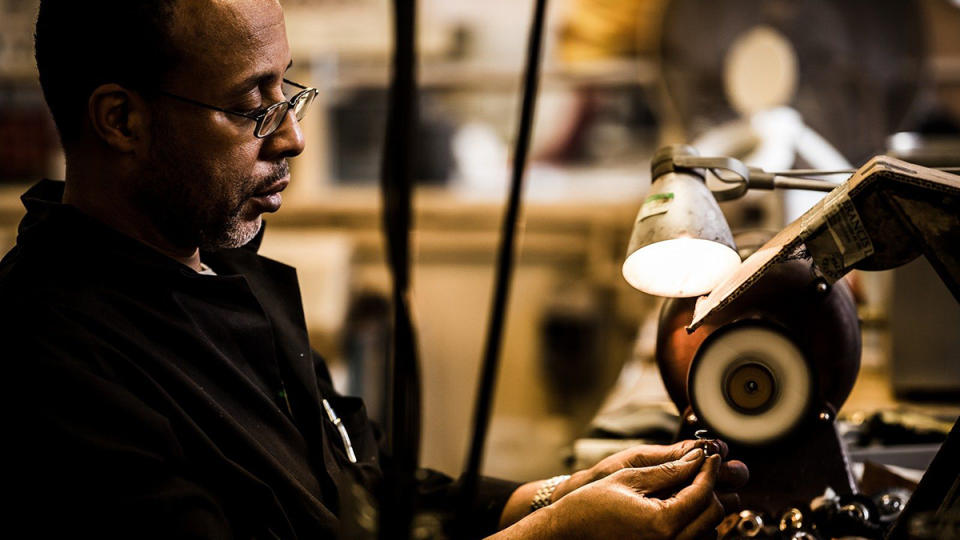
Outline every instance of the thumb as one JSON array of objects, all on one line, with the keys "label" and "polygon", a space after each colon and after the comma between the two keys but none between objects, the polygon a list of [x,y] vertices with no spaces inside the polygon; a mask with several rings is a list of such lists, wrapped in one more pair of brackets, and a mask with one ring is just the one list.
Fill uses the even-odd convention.
[{"label": "thumb", "polygon": [[683,486],[687,485],[690,481],[699,471],[705,458],[704,450],[698,447],[693,449],[677,460],[667,462],[654,466],[632,469],[628,469],[630,472],[628,482],[636,492],[646,495],[664,493],[672,493]]}]

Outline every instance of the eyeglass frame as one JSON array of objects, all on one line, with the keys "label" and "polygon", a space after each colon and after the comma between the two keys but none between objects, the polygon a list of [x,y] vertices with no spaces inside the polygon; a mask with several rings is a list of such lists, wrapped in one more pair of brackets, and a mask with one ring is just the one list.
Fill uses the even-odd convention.
[{"label": "eyeglass frame", "polygon": [[[224,113],[247,118],[255,121],[254,136],[259,139],[269,137],[281,126],[291,108],[295,110],[298,102],[310,95],[310,99],[304,107],[303,112],[296,120],[300,121],[305,115],[306,109],[319,93],[318,89],[306,86],[284,78],[283,82],[302,90],[289,99],[272,104],[255,113],[246,113],[230,110],[212,105],[162,90],[154,90],[159,94],[179,100],[183,102]],[[286,107],[280,116],[281,120],[267,133],[260,133],[264,120],[276,107]]]}]

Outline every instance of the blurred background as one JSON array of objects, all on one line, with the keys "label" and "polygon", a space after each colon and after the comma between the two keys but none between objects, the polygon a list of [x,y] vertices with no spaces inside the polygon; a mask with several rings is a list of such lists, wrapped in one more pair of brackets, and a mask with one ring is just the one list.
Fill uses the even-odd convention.
[{"label": "blurred background", "polygon": [[[705,155],[732,155],[767,168],[860,165],[873,155],[887,153],[927,165],[960,165],[960,2],[944,0],[887,1],[739,0],[554,0],[550,5],[543,74],[525,195],[525,213],[485,472],[514,479],[541,478],[573,465],[605,436],[669,440],[678,420],[652,362],[659,301],[629,287],[619,274],[631,226],[650,181],[649,158],[661,144],[690,142]],[[519,83],[533,3],[516,0],[423,0],[419,2],[420,124],[417,130],[414,308],[420,337],[424,392],[423,464],[454,474],[462,468],[493,279],[493,264],[519,107]],[[388,274],[384,263],[378,187],[392,37],[387,0],[284,0],[288,33],[295,60],[289,78],[320,88],[320,96],[302,125],[309,145],[293,163],[293,180],[281,212],[268,218],[270,229],[261,252],[298,268],[312,343],[332,364],[340,390],[365,397],[372,417],[383,416],[383,365],[389,336]],[[923,260],[891,272],[854,275],[864,339],[861,377],[841,416],[860,441],[922,435],[938,441],[960,409],[960,308]],[[63,155],[36,78],[32,39],[37,0],[0,0],[0,249],[12,247],[22,210],[18,196],[39,178],[63,178]],[[799,215],[817,196],[754,195],[722,206],[735,232],[776,230]]]}]

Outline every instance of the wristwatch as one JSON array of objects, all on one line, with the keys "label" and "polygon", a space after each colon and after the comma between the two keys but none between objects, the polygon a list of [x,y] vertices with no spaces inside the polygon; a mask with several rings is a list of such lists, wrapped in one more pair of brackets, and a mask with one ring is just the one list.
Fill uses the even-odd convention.
[{"label": "wristwatch", "polygon": [[532,500],[530,507],[530,511],[532,512],[552,504],[552,497],[558,485],[569,478],[571,475],[558,475],[544,481],[538,489]]}]

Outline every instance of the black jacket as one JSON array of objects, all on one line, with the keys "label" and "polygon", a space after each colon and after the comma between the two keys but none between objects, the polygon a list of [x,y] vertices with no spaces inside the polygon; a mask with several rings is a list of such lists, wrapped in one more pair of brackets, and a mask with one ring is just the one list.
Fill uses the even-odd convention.
[{"label": "black jacket", "polygon": [[[202,275],[60,203],[64,184],[43,180],[22,197],[28,212],[20,226],[17,245],[0,264],[0,337],[7,353],[3,358],[13,431],[7,442],[14,451],[15,520],[26,523],[40,537],[205,538],[326,538],[338,534],[340,506],[352,484],[374,487],[380,476],[378,439],[360,400],[335,393],[325,364],[309,347],[295,269],[255,254],[260,237],[243,248],[204,253],[201,259],[219,275]],[[478,533],[491,531],[515,483],[485,481],[475,526]],[[325,397],[347,426],[359,463],[349,464],[340,437],[320,405]],[[454,488],[448,478],[433,474],[425,487],[423,500],[443,506]]]}]

